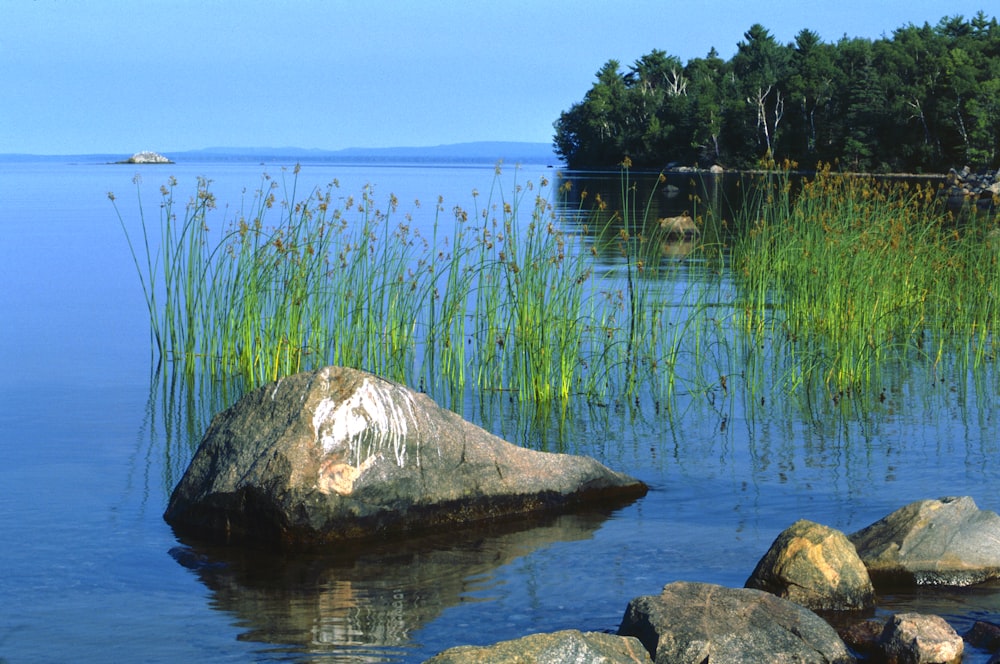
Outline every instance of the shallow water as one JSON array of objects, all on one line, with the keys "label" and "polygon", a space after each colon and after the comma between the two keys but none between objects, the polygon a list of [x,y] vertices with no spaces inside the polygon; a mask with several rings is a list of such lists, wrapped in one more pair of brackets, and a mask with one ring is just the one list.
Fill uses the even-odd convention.
[{"label": "shallow water", "polygon": [[[420,661],[452,645],[494,641],[563,628],[614,631],[630,599],[680,579],[741,586],[777,534],[800,517],[852,532],[915,499],[970,494],[982,508],[999,510],[995,374],[976,382],[965,376],[944,376],[938,384],[905,374],[890,376],[886,401],[864,413],[783,403],[750,405],[738,393],[714,403],[692,399],[675,423],[613,404],[575,411],[563,431],[538,431],[502,409],[485,414],[471,406],[465,414],[518,443],[588,454],[651,485],[649,496],[622,509],[499,525],[491,529],[335,555],[282,557],[178,541],[161,517],[168,494],[189,459],[208,414],[220,404],[188,403],[151,375],[147,313],[128,250],[106,195],[113,189],[124,212],[131,210],[133,166],[48,161],[0,164],[0,284],[0,430],[4,439],[0,459],[0,598],[0,659],[12,662],[89,661]],[[380,194],[396,193],[403,208],[416,197],[427,214],[440,193],[446,205],[472,206],[471,189],[486,194],[494,166],[306,164],[299,179],[323,186],[336,176],[347,194],[372,181]],[[280,175],[280,165],[237,162],[205,162],[141,168],[146,205],[155,211],[158,187],[170,174],[179,177],[181,194],[192,191],[196,174],[213,178],[219,202],[238,201],[242,188],[257,188],[261,171]],[[1000,620],[1000,594],[991,588],[885,597],[884,609],[937,611],[963,631],[972,619]],[[519,180],[554,174],[543,166],[527,166]]]}]

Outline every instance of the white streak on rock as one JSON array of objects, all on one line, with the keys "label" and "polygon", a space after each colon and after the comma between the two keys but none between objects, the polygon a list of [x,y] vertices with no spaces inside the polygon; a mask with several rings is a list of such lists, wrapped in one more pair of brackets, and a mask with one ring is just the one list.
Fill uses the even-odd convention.
[{"label": "white streak on rock", "polygon": [[[406,458],[406,437],[415,418],[411,395],[401,390],[394,395],[392,387],[366,378],[358,389],[348,398],[340,402],[325,398],[315,406],[313,425],[317,440],[327,454],[339,449],[349,450],[353,465],[359,466],[383,451],[391,453],[400,467],[404,465]],[[397,400],[404,400],[406,410],[397,404]]]}]

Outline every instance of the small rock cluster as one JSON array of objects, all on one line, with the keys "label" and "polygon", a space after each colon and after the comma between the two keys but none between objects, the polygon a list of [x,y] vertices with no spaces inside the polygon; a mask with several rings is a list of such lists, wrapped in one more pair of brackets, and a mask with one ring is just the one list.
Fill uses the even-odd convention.
[{"label": "small rock cluster", "polygon": [[959,171],[953,168],[949,172],[946,179],[947,186],[943,191],[950,209],[962,209],[967,203],[975,205],[979,212],[988,212],[997,208],[997,204],[1000,199],[1000,170],[995,171],[989,170],[975,173],[967,166]]},{"label": "small rock cluster", "polygon": [[128,160],[115,162],[121,164],[173,164],[174,162],[162,155],[158,153],[150,151],[142,151],[132,155]]},{"label": "small rock cluster", "polygon": [[[965,642],[994,653],[1000,652],[1000,626],[980,620],[963,638],[940,616],[911,613],[894,614],[883,620],[851,620],[844,617],[869,615],[876,605],[875,587],[964,586],[1000,577],[1000,515],[978,509],[971,497],[949,498],[913,502],[852,535],[802,519],[780,533],[741,589],[702,583],[678,582],[667,584],[659,595],[637,597],[629,603],[614,642],[608,634],[601,637],[599,651],[592,635],[571,631],[549,634],[539,649],[539,634],[486,647],[463,646],[445,651],[428,662],[534,662],[551,664],[593,660],[599,653],[605,663],[743,661],[952,663],[962,661]],[[837,630],[816,612],[839,617]],[[636,640],[644,646],[648,656],[635,650]]]}]

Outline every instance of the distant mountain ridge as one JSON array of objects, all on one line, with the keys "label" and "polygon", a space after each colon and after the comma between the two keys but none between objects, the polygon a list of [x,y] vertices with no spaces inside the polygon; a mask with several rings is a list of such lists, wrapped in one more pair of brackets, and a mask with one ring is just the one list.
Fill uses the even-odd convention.
[{"label": "distant mountain ridge", "polygon": [[[552,145],[548,143],[501,141],[483,141],[431,146],[371,148],[355,147],[337,150],[330,150],[294,147],[212,147],[182,151],[157,151],[174,161],[206,161],[211,159],[249,161],[288,160],[355,161],[416,163],[449,161],[460,163],[493,163],[501,160],[508,164],[525,163],[552,165],[562,164],[562,160],[554,153]],[[0,154],[0,161],[72,160],[91,161],[96,160],[113,162],[130,156],[110,153],[52,155],[18,154]]]},{"label": "distant mountain ridge", "polygon": [[337,150],[329,150],[292,147],[211,147],[197,150],[169,153],[173,157],[189,156],[203,158],[207,156],[242,158],[273,157],[321,159],[401,160],[412,161],[454,159],[462,161],[487,161],[524,162],[553,164],[561,161],[555,153],[551,144],[530,142],[482,141],[428,146],[370,148],[366,147],[354,147]]}]

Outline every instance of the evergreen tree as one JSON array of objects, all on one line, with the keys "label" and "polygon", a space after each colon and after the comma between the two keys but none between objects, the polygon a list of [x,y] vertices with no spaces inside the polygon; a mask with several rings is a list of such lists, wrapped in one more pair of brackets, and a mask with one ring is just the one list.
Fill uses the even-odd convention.
[{"label": "evergreen tree", "polygon": [[743,167],[755,165],[766,155],[811,166],[822,161],[838,161],[846,169],[886,171],[942,171],[954,165],[997,168],[1000,157],[1000,25],[981,11],[969,21],[960,16],[943,18],[935,27],[907,25],[878,40],[845,37],[834,44],[824,43],[816,32],[803,28],[791,44],[781,45],[762,24],[750,26],[731,61],[724,61],[715,49],[685,64],[661,49],[640,57],[624,73],[618,60],[609,60],[598,72],[592,88],[555,121],[554,147],[571,168],[613,168],[628,155],[636,168],[660,169],[671,163]]}]

